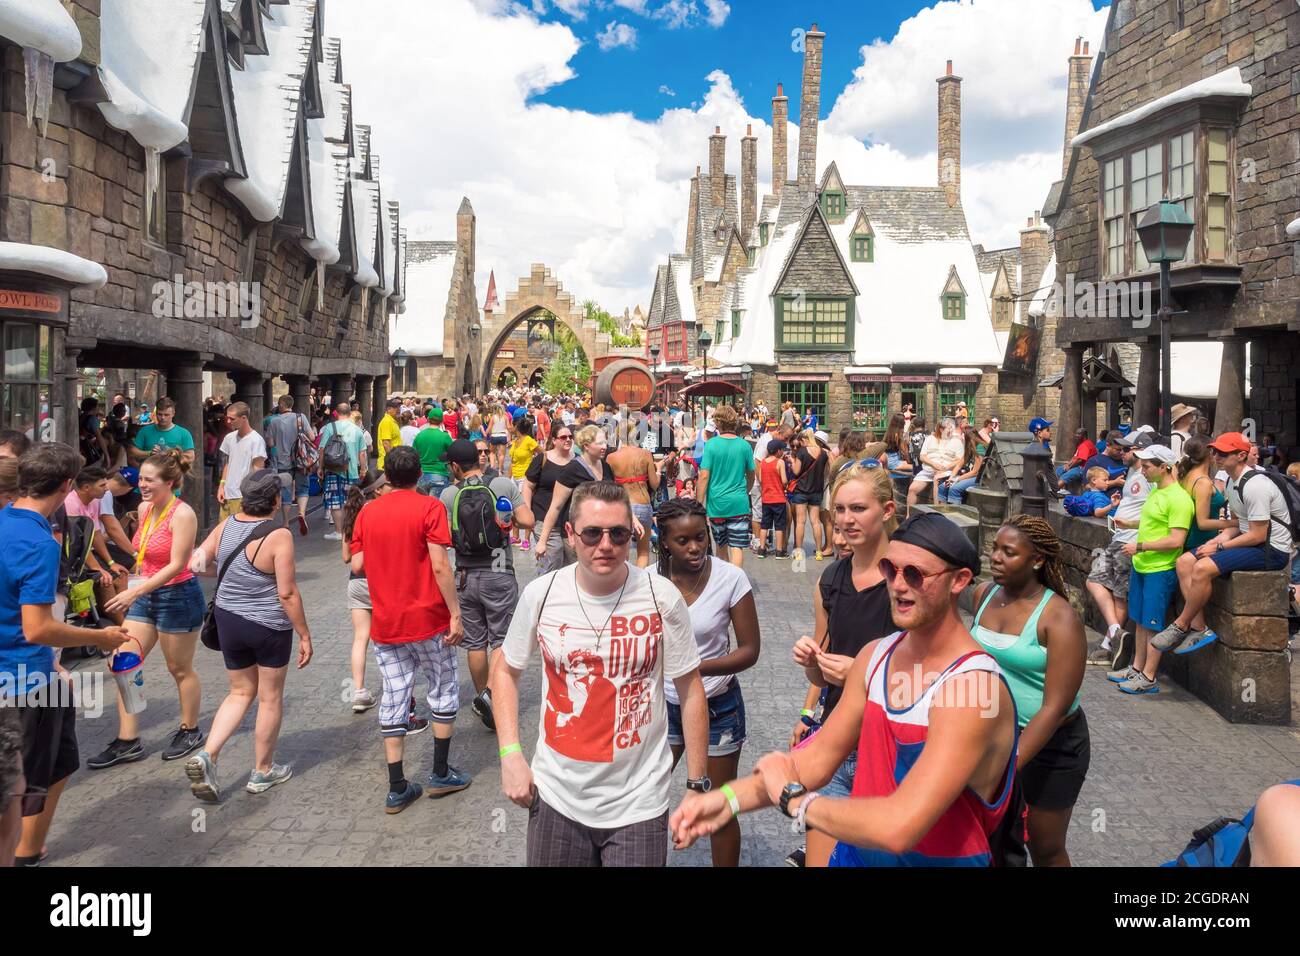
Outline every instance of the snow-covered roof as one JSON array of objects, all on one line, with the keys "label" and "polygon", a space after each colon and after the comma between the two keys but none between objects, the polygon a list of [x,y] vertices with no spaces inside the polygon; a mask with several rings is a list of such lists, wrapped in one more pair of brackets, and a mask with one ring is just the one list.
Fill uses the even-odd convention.
[{"label": "snow-covered roof", "polygon": [[380,295],[389,296],[396,287],[395,279],[396,275],[395,250],[391,212],[387,203],[383,202],[380,190],[376,190],[377,216],[379,227],[379,239],[382,251],[382,263],[383,273],[380,277]]},{"label": "snow-covered roof", "polygon": [[243,70],[232,71],[235,106],[241,129],[253,134],[242,137],[247,167],[247,179],[227,179],[226,189],[242,202],[255,219],[265,222],[276,220],[282,213],[302,94],[302,88],[312,50],[317,0],[289,0],[269,8],[264,24],[268,54],[246,56]]},{"label": "snow-covered roof", "polygon": [[0,0],[0,37],[8,39],[22,47],[35,49],[50,56],[56,62],[67,62],[79,58],[82,47],[81,35],[72,17],[58,0]]},{"label": "snow-covered roof", "polygon": [[354,246],[357,255],[358,267],[355,278],[358,284],[373,289],[381,284],[381,280],[376,271],[373,259],[376,246],[379,223],[379,183],[354,176],[352,182],[355,239]]},{"label": "snow-covered roof", "polygon": [[1203,342],[1176,342],[1171,342],[1171,393],[1184,398],[1217,399],[1222,356],[1222,343],[1209,341]]},{"label": "snow-covered roof", "polygon": [[669,264],[672,281],[672,290],[676,297],[677,314],[673,315],[673,308],[669,307],[668,322],[677,320],[688,323],[696,322],[695,300],[691,282],[691,261],[685,256],[672,255]]},{"label": "snow-covered roof", "polygon": [[338,262],[340,255],[339,241],[342,229],[343,195],[347,172],[346,161],[340,166],[334,155],[334,148],[325,139],[325,120],[308,118],[306,122],[308,162],[313,213],[314,237],[301,239],[301,246],[315,259],[328,265]]},{"label": "snow-covered roof", "polygon": [[410,241],[407,246],[406,293],[406,312],[399,318],[391,318],[389,325],[389,350],[401,349],[418,358],[443,355],[444,327],[456,257],[456,242]]},{"label": "snow-covered roof", "polygon": [[1205,99],[1222,97],[1249,99],[1253,92],[1251,85],[1243,80],[1238,66],[1231,68],[1178,89],[1077,135],[1071,142],[1071,147],[1079,147],[1100,137],[1118,130],[1138,125],[1148,118],[1173,106]]},{"label": "snow-covered roof", "polygon": [[1057,265],[1054,250],[1039,281],[1039,287],[1034,291],[1029,303],[1028,314],[1032,316],[1040,316],[1046,313],[1053,285],[1056,281]]},{"label": "snow-covered roof", "polygon": [[101,57],[100,72],[109,100],[98,105],[108,124],[131,135],[140,145],[163,152],[187,140],[186,112],[202,45],[206,0],[102,0],[100,11]]},{"label": "snow-covered roof", "polygon": [[107,272],[102,265],[61,250],[49,247],[24,243],[0,242],[0,270],[33,273],[91,289],[98,289],[107,282]]},{"label": "snow-covered roof", "polygon": [[1293,239],[1300,238],[1300,218],[1297,218],[1288,224],[1286,228],[1286,234],[1288,237]]}]

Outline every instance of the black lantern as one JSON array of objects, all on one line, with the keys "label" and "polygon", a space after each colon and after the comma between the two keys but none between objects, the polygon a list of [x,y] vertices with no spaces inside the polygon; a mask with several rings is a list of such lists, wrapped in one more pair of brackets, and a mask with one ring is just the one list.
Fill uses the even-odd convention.
[{"label": "black lantern", "polygon": [[697,340],[697,343],[701,356],[703,372],[703,382],[707,384],[707,354],[712,342],[712,337],[706,328],[700,330]]},{"label": "black lantern", "polygon": [[409,356],[403,349],[399,348],[392,353],[391,360],[394,368],[399,373],[394,377],[400,380],[402,388],[394,390],[401,391],[405,391],[407,386],[405,370],[408,363]]},{"label": "black lantern", "polygon": [[1160,278],[1160,303],[1158,314],[1160,321],[1161,365],[1161,399],[1159,433],[1169,440],[1171,428],[1171,320],[1173,311],[1170,301],[1170,271],[1172,263],[1184,259],[1194,227],[1194,222],[1181,205],[1164,198],[1149,208],[1138,223],[1136,229],[1148,261],[1159,266]]}]

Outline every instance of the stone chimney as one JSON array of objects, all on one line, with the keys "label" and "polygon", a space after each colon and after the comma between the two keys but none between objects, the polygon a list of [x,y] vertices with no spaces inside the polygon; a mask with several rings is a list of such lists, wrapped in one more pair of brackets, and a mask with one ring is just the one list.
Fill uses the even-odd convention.
[{"label": "stone chimney", "polygon": [[1088,90],[1092,58],[1089,53],[1089,43],[1077,37],[1074,53],[1069,59],[1065,132],[1062,171],[1062,178],[1068,169],[1071,152],[1071,140],[1079,134]]},{"label": "stone chimney", "polygon": [[698,216],[699,200],[699,189],[700,167],[697,165],[694,175],[691,180],[688,214],[686,244],[685,253],[691,255],[695,241],[696,221]]},{"label": "stone chimney", "polygon": [[952,60],[947,60],[945,76],[938,78],[938,184],[943,188],[948,205],[954,207],[960,200],[961,162],[961,78],[953,74]]},{"label": "stone chimney", "polygon": [[715,127],[715,132],[709,139],[709,155],[711,202],[714,207],[720,208],[724,205],[726,193],[725,180],[725,149],[726,137],[722,134],[719,127]]},{"label": "stone chimney", "polygon": [[1020,231],[1020,282],[1019,297],[1020,301],[1019,314],[1021,322],[1028,323],[1028,311],[1036,292],[1043,284],[1044,273],[1051,255],[1050,229],[1041,221],[1039,212],[1035,211],[1033,217],[1028,218],[1026,227]]},{"label": "stone chimney", "polygon": [[797,176],[801,194],[810,198],[816,182],[816,162],[820,104],[820,87],[822,72],[822,53],[825,34],[818,31],[816,23],[804,36],[804,59],[800,111],[800,127]]},{"label": "stone chimney", "polygon": [[788,98],[783,93],[782,84],[778,83],[776,95],[772,98],[772,195],[779,200],[784,184],[788,177]]},{"label": "stone chimney", "polygon": [[757,211],[757,141],[752,132],[752,125],[747,125],[746,134],[741,143],[741,234],[748,244],[751,231],[756,223]]}]

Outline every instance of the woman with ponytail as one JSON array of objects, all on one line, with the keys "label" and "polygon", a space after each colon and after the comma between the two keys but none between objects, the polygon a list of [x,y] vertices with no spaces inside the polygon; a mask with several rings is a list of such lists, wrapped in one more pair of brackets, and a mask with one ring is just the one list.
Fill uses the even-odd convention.
[{"label": "woman with ponytail", "polygon": [[[1068,601],[1059,539],[1046,520],[1020,513],[1000,528],[989,560],[993,583],[981,586],[974,597],[977,610],[971,634],[998,662],[1014,699],[1020,731],[1017,756],[1017,786],[1027,807],[1025,832],[1034,866],[1070,866],[1066,842],[1068,825],[1090,762],[1090,737],[1079,697],[1088,646],[1082,622]],[[1018,843],[1018,832],[1009,836]]]},{"label": "woman with ponytail", "polygon": [[[365,685],[366,658],[371,626],[371,602],[365,573],[350,570],[347,593],[354,634],[350,658],[353,694],[352,707],[354,713],[363,713],[376,705],[376,701]],[[339,520],[339,531],[342,536],[341,553],[344,563],[351,567],[353,532],[358,515],[366,503],[391,489],[382,470],[370,472],[364,483],[350,485]]]}]

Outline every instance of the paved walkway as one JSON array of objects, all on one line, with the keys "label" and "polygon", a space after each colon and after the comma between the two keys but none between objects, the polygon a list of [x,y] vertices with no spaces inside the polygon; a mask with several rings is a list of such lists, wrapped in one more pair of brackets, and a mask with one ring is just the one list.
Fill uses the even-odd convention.
[{"label": "paved walkway", "polygon": [[[163,763],[157,755],[178,724],[177,700],[160,652],[145,665],[150,704],[142,718],[146,760],[100,772],[80,770],[68,785],[49,843],[51,865],[247,865],[268,864],[371,865],[517,865],[523,863],[527,814],[501,795],[496,741],[467,708],[473,689],[462,665],[462,711],[452,749],[452,763],[475,777],[471,789],[440,801],[426,800],[393,817],[381,812],[387,781],[374,711],[355,717],[345,702],[352,625],[344,601],[346,574],[333,543],[320,540],[324,527],[317,515],[311,539],[300,539],[300,579],[317,652],[307,669],[288,676],[284,726],[276,757],[294,764],[294,780],[260,796],[242,790],[252,758],[252,714],[222,756],[226,801],[215,808],[192,799],[181,762]],[[1184,845],[1194,829],[1220,815],[1240,813],[1268,785],[1295,775],[1300,764],[1300,729],[1231,725],[1191,695],[1166,681],[1159,696],[1132,699],[1115,692],[1098,668],[1089,667],[1082,694],[1092,733],[1092,768],[1075,813],[1068,847],[1076,864],[1148,866],[1167,860]],[[741,761],[743,773],[766,751],[783,747],[804,695],[802,677],[789,658],[794,639],[811,628],[810,597],[822,563],[809,562],[803,574],[792,573],[791,563],[748,559],[759,608],[764,646],[758,665],[742,676],[750,736]],[[743,864],[777,866],[795,844],[784,817],[772,810],[744,819]],[[220,655],[199,647],[198,668],[204,686],[201,724],[206,730],[227,686]],[[83,758],[98,752],[115,734],[112,689],[104,716],[78,723]],[[521,706],[527,752],[536,740],[541,674],[527,676]],[[412,737],[407,756],[408,774],[427,774],[432,758],[432,735]],[[670,856],[670,865],[709,865],[707,844]],[[377,693],[381,682],[371,659],[366,682]],[[532,559],[522,556],[520,578],[532,578]],[[1292,684],[1300,687],[1300,664],[1296,664]],[[684,767],[674,780],[684,787]]]}]

